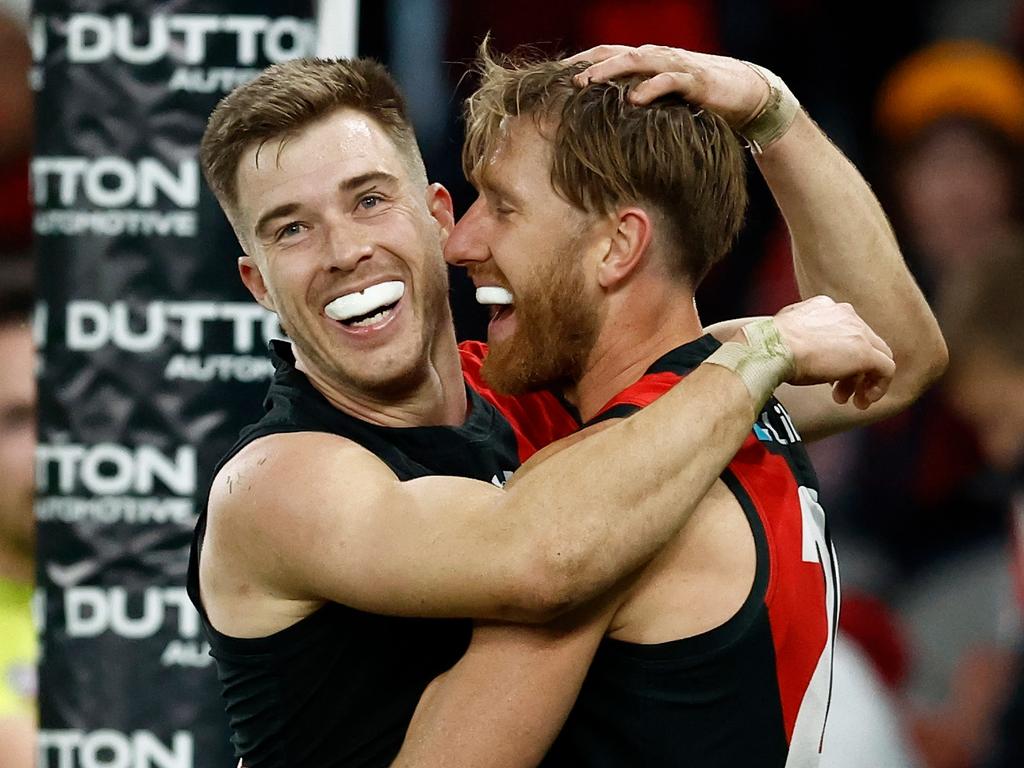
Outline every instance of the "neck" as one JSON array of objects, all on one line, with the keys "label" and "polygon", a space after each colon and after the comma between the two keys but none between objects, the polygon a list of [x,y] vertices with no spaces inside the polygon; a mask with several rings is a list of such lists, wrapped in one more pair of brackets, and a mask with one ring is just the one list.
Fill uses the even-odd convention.
[{"label": "neck", "polygon": [[309,363],[293,345],[297,367],[335,408],[370,423],[388,427],[451,426],[462,424],[467,416],[467,398],[454,330],[448,322],[447,330],[434,339],[423,367],[417,374],[413,382],[392,392],[363,390],[349,384],[332,381]]},{"label": "neck", "polygon": [[667,287],[665,278],[648,285],[636,285],[619,296],[609,297],[609,310],[602,323],[602,327],[583,374],[575,386],[566,392],[566,396],[577,406],[584,421],[593,418],[608,401],[641,378],[651,364],[666,353],[701,336],[703,332],[694,302],[692,290],[684,287]]}]

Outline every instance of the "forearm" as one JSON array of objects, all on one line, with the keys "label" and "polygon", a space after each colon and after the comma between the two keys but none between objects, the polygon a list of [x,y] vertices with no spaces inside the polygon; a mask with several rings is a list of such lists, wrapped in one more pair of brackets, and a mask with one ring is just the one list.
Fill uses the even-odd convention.
[{"label": "forearm", "polygon": [[406,735],[402,750],[391,768],[441,768],[446,766],[500,768],[527,768],[538,764],[554,741],[572,707],[611,614],[606,610],[596,613],[589,606],[582,611],[592,618],[575,616],[558,626],[529,627],[497,624],[477,626],[468,652],[451,670],[435,680],[422,697]]},{"label": "forearm", "polygon": [[795,272],[802,297],[825,294],[837,301],[851,303],[864,320],[891,346],[896,364],[896,376],[886,398],[903,403],[913,399],[944,370],[947,355],[942,337],[934,317],[905,264],[888,221],[873,192],[857,170],[802,110],[786,134],[757,157],[757,163],[785,218],[792,237]]},{"label": "forearm", "polygon": [[771,392],[769,386],[756,403],[737,374],[715,365],[703,365],[653,404],[626,420],[572,446],[537,465],[507,489],[504,513],[536,520],[526,530],[543,529],[550,576],[545,580],[555,591],[548,602],[554,611],[564,610],[612,586],[622,576],[643,564],[680,529],[690,513],[741,445],[764,398]]}]

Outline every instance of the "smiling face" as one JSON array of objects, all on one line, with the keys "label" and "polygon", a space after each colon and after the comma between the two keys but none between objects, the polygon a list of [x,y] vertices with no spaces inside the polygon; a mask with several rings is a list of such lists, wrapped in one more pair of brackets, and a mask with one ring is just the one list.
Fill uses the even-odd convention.
[{"label": "smiling face", "polygon": [[510,119],[496,150],[474,180],[480,195],[454,229],[444,254],[450,263],[466,267],[476,287],[498,286],[509,291],[502,300],[501,292],[485,291],[477,295],[485,301],[512,301],[493,305],[488,332],[489,353],[483,370],[489,384],[503,392],[517,393],[531,389],[561,387],[575,383],[581,375],[600,328],[599,291],[592,266],[608,242],[598,217],[587,215],[558,196],[550,182],[551,146],[530,117]]},{"label": "smiling face", "polygon": [[313,375],[344,391],[396,397],[413,390],[428,374],[433,341],[450,331],[446,271],[440,248],[451,220],[450,200],[442,187],[428,185],[373,119],[354,109],[341,109],[291,135],[247,148],[238,166],[238,202],[231,218],[246,255],[239,262],[243,280],[260,304],[276,312],[297,350],[297,357]]}]

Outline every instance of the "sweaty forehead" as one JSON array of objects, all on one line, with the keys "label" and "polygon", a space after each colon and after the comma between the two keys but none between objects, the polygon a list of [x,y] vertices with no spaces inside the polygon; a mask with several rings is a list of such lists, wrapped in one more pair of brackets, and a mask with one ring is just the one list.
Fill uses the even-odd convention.
[{"label": "sweaty forehead", "polygon": [[375,173],[382,173],[403,181],[409,178],[408,168],[394,142],[372,118],[356,110],[342,109],[294,133],[249,146],[242,155],[237,171],[238,211],[242,217],[255,221],[263,209],[293,202],[302,202],[303,198],[324,193],[344,180]]},{"label": "sweaty forehead", "polygon": [[237,171],[240,183],[280,173],[292,174],[312,171],[319,167],[341,164],[354,166],[363,164],[388,165],[400,163],[398,150],[382,128],[370,117],[355,110],[343,109],[291,133],[250,145],[243,154]]},{"label": "sweaty forehead", "polygon": [[481,187],[502,191],[549,179],[552,154],[551,142],[541,133],[532,117],[504,117],[488,156],[483,158],[477,167],[475,180]]}]

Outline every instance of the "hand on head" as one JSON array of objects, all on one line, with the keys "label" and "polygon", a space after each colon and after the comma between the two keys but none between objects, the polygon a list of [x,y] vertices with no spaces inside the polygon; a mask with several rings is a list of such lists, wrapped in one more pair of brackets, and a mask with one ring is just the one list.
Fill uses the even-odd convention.
[{"label": "hand on head", "polygon": [[743,127],[762,110],[769,97],[769,85],[765,78],[750,65],[738,59],[655,45],[635,47],[619,45],[599,45],[563,60],[568,64],[590,63],[588,67],[576,76],[576,82],[580,85],[639,75],[651,76],[631,89],[630,98],[635,104],[645,104],[671,93],[676,93],[693,105],[713,111],[735,129]]}]

